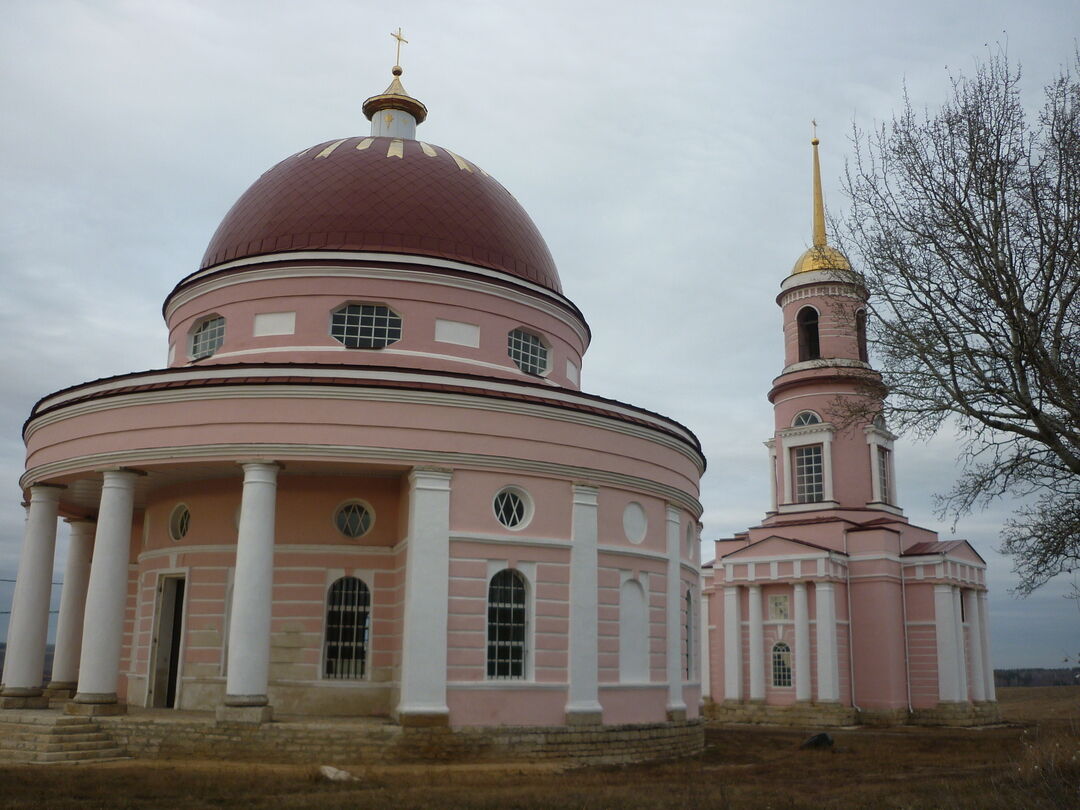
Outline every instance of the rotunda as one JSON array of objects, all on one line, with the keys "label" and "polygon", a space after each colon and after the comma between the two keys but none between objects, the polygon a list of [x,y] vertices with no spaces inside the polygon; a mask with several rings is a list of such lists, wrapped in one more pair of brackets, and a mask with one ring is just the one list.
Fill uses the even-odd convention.
[{"label": "rotunda", "polygon": [[404,90],[397,66],[390,87],[364,104],[370,134],[329,140],[287,157],[256,180],[222,219],[198,270],[181,279],[163,303],[169,335],[168,367],[82,383],[40,399],[25,425],[28,519],[4,674],[3,705],[28,707],[43,701],[42,666],[57,517],[72,523],[50,696],[70,696],[67,711],[86,714],[122,713],[126,706],[213,710],[222,722],[265,723],[277,715],[391,717],[403,726],[533,726],[685,724],[698,716],[699,482],[705,462],[695,435],[667,417],[579,390],[590,327],[562,289],[556,266],[537,227],[511,194],[472,160],[415,138],[428,110]]}]

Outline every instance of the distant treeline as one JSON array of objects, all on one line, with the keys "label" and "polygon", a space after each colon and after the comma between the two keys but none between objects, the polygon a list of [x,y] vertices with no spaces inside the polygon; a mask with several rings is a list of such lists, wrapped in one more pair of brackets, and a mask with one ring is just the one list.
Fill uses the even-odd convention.
[{"label": "distant treeline", "polygon": [[1070,668],[1027,668],[995,670],[995,687],[1028,686],[1053,686],[1080,685],[1080,666]]}]

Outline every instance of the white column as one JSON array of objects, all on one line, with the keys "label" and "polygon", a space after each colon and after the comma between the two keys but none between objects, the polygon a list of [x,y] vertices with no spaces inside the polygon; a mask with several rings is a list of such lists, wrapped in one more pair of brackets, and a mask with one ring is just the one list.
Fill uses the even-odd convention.
[{"label": "white column", "polygon": [[724,700],[729,701],[740,701],[742,697],[742,649],[739,586],[728,585],[723,588],[724,598],[723,618],[724,622]]},{"label": "white column", "polygon": [[668,688],[667,711],[670,719],[685,719],[686,707],[683,696],[684,674],[682,656],[682,608],[685,603],[683,596],[680,569],[681,518],[679,509],[668,504],[666,511],[667,579],[666,597],[667,637],[666,651]]},{"label": "white column", "polygon": [[[49,612],[60,488],[44,484],[30,487],[31,498],[24,530],[24,539],[13,599],[2,682],[4,706],[19,708],[28,705],[27,700],[41,697]],[[38,699],[33,705],[41,703]]]},{"label": "white column", "polygon": [[768,451],[769,468],[770,496],[771,511],[777,511],[778,505],[777,474],[777,456],[775,439],[770,439],[764,443]]},{"label": "white column", "polygon": [[971,652],[971,689],[972,699],[977,702],[985,702],[985,680],[983,668],[982,637],[977,592],[972,589],[966,589],[961,594],[964,604],[965,614],[968,620]]},{"label": "white column", "polygon": [[818,702],[835,702],[839,699],[837,633],[835,595],[834,584],[830,582],[816,582],[815,587],[815,597],[817,654]]},{"label": "white column", "polygon": [[959,700],[965,702],[969,701],[966,648],[962,608],[961,595],[959,587],[953,586],[952,591],[954,610],[955,631],[957,642],[957,659]]},{"label": "white column", "polygon": [[88,706],[116,706],[124,615],[128,593],[128,578],[135,483],[139,473],[129,470],[108,470],[103,473],[103,482],[86,601],[80,658],[78,691],[74,699],[76,703]]},{"label": "white column", "polygon": [[796,701],[811,701],[811,666],[808,597],[806,584],[798,581],[794,586],[793,600],[794,628],[795,635],[794,642],[795,671],[794,676],[796,696]]},{"label": "white column", "polygon": [[749,593],[748,618],[749,624],[749,693],[750,700],[764,700],[765,694],[764,663],[764,636],[761,587],[757,585],[750,585],[748,589]]},{"label": "white column", "polygon": [[699,590],[700,596],[700,605],[699,609],[700,623],[698,650],[698,669],[701,686],[701,694],[702,700],[712,698],[711,681],[711,666],[710,653],[712,636],[711,621],[711,603],[713,596],[711,588],[707,593],[705,589],[706,584],[703,577],[702,586]]},{"label": "white column", "polygon": [[951,585],[934,585],[935,622],[938,678],[939,684],[939,700],[945,702],[954,702],[959,700],[959,671],[957,659],[956,617],[954,615],[954,604]]},{"label": "white column", "polygon": [[271,461],[242,462],[244,473],[231,610],[224,708],[218,714],[220,719],[260,722],[271,719],[268,697],[275,531],[277,478],[281,466]]},{"label": "white column", "polygon": [[778,467],[784,504],[789,504],[793,502],[793,494],[791,464],[791,451],[784,442],[783,438],[778,436],[775,440],[775,452],[779,462]]},{"label": "white column", "polygon": [[51,692],[73,691],[77,685],[79,660],[81,649],[85,608],[95,527],[91,520],[68,520],[70,527],[69,543],[60,603],[51,681],[49,685]]},{"label": "white column", "polygon": [[832,465],[832,433],[828,432],[824,437],[822,445],[823,469],[823,497],[825,501],[833,501],[835,498]]},{"label": "white column", "polygon": [[570,562],[569,677],[568,700],[565,709],[567,724],[596,724],[602,722],[602,708],[598,698],[598,559],[597,555],[598,533],[598,491],[596,487],[575,484],[572,493],[572,539]]},{"label": "white column", "polygon": [[996,701],[996,690],[994,680],[994,672],[991,659],[989,643],[989,638],[987,592],[979,591],[977,597],[980,626],[982,660],[983,664],[984,686],[984,693],[986,701]]},{"label": "white column", "polygon": [[407,540],[400,697],[397,719],[404,725],[448,723],[449,710],[446,701],[448,586],[449,582],[449,515],[452,471],[439,469],[416,468],[410,473],[409,535]]}]

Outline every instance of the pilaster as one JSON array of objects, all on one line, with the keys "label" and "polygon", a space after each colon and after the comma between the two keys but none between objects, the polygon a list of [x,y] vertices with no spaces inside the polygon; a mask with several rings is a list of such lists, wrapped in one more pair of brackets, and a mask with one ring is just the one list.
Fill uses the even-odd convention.
[{"label": "pilaster", "polygon": [[667,678],[668,682],[667,714],[669,720],[686,720],[686,707],[683,696],[682,633],[681,613],[683,604],[680,571],[681,518],[679,509],[669,504],[666,511],[667,586],[666,591],[667,642],[666,647]]},{"label": "pilaster", "polygon": [[570,577],[569,666],[568,702],[565,709],[567,725],[598,724],[602,722],[602,708],[598,698],[598,491],[596,487],[575,483],[572,494],[572,535]]}]

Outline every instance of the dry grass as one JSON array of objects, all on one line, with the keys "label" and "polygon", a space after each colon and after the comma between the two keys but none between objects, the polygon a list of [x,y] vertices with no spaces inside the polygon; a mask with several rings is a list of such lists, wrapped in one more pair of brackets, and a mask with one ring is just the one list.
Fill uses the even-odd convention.
[{"label": "dry grass", "polygon": [[175,808],[460,808],[725,808],[875,807],[898,808],[1080,808],[1080,687],[1006,688],[998,694],[1010,726],[978,730],[901,728],[882,730],[864,729],[834,732],[837,745],[833,752],[799,751],[797,746],[807,733],[774,728],[709,729],[706,753],[691,760],[645,766],[553,772],[550,768],[529,766],[366,768],[337,762],[361,778],[357,783],[331,784],[315,779],[315,767],[239,765],[216,762],[124,762],[96,766],[0,767],[0,807],[69,808]]}]

